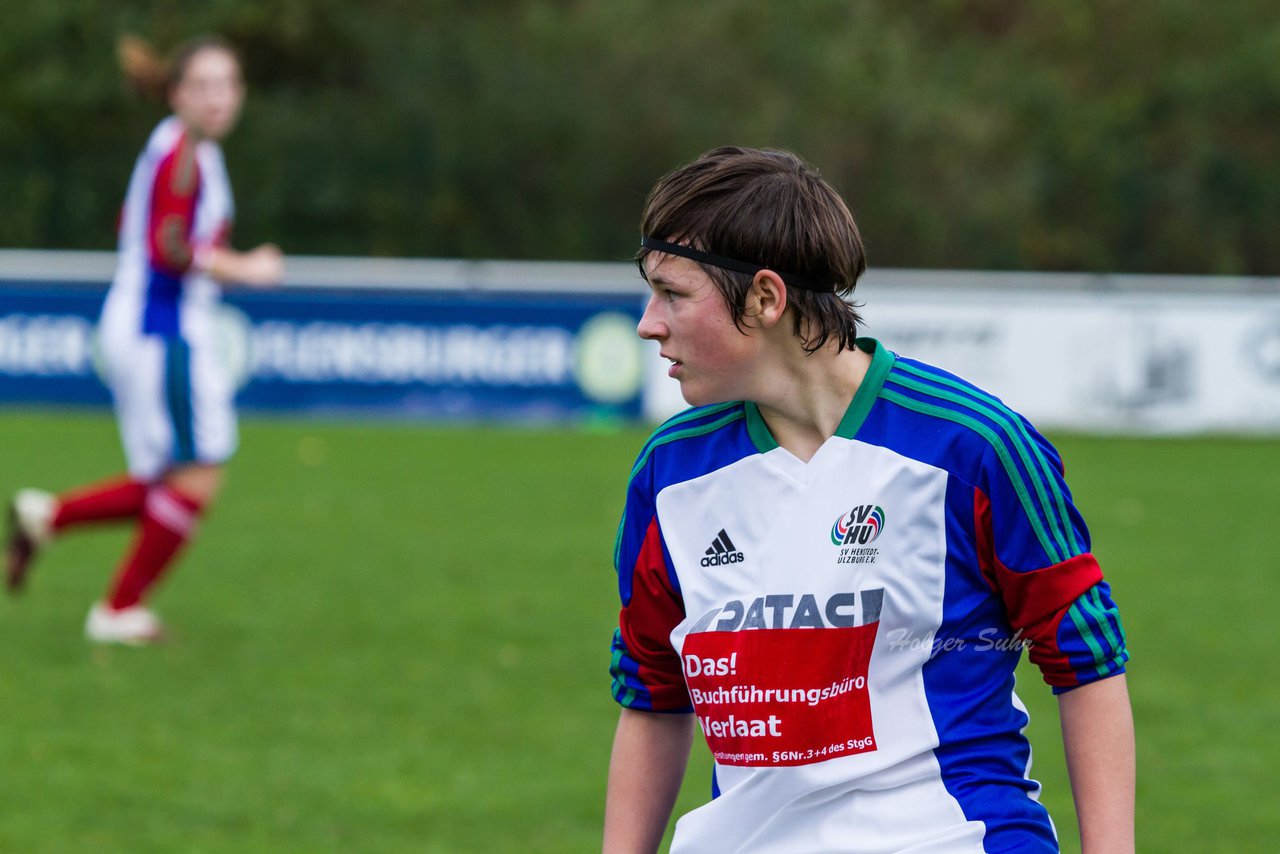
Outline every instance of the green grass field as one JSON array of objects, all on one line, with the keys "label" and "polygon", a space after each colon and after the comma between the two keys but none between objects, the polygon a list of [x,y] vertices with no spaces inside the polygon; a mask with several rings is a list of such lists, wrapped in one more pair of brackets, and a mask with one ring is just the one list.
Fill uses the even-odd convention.
[{"label": "green grass field", "polygon": [[[618,608],[610,559],[625,476],[645,433],[248,420],[222,503],[155,602],[175,633],[174,643],[153,650],[90,648],[81,637],[83,614],[105,586],[127,535],[121,530],[93,531],[56,543],[42,559],[24,597],[0,605],[0,851],[242,852],[247,851],[563,852],[597,850],[605,774],[616,711],[608,692],[608,643]],[[1133,655],[1129,678],[1139,730],[1139,851],[1274,851],[1280,828],[1276,809],[1280,690],[1268,672],[1280,656],[1275,614],[1279,601],[1280,440],[1124,440],[1057,436],[1073,486],[1122,609]],[[0,491],[31,484],[59,490],[119,467],[115,427],[105,414],[0,412]],[[1078,848],[1052,698],[1033,671],[1022,672],[1021,694],[1032,709],[1036,764],[1067,851]],[[698,746],[679,809],[685,811],[707,798],[709,762]]]}]

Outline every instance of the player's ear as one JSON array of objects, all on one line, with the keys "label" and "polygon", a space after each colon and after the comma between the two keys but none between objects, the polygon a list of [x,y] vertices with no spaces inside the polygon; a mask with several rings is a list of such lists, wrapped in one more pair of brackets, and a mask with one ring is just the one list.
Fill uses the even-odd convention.
[{"label": "player's ear", "polygon": [[746,298],[747,315],[752,317],[761,328],[771,328],[780,322],[787,305],[787,295],[786,286],[776,272],[763,268],[755,274]]}]

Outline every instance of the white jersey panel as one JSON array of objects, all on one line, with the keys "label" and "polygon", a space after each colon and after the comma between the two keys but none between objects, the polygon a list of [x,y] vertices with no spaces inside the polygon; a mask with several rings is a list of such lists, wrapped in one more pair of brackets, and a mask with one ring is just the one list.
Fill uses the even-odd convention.
[{"label": "white jersey panel", "polygon": [[[204,140],[197,145],[196,154],[201,174],[201,189],[196,211],[192,239],[193,247],[212,246],[222,237],[235,215],[230,184],[221,150],[215,142]],[[213,308],[220,301],[221,287],[208,273],[193,270],[188,272],[184,282],[182,321],[182,335],[190,341],[208,342],[213,334]]]},{"label": "white jersey panel", "polygon": [[[941,625],[946,553],[944,509],[947,473],[883,448],[834,436],[805,464],[782,448],[742,459],[702,477],[668,486],[656,496],[658,517],[688,615],[672,632],[699,721],[715,758],[719,797],[681,819],[672,851],[795,851],[795,839],[813,840],[814,851],[981,850],[983,824],[969,821],[943,784],[933,751],[938,742],[921,675],[931,644],[888,644],[888,637],[931,638]],[[911,827],[911,837],[885,837],[877,827]]]},{"label": "white jersey panel", "polygon": [[678,819],[671,849],[672,854],[881,854],[979,854],[984,851],[984,824],[965,819],[957,803],[940,790],[937,766],[931,754],[923,754],[877,776],[875,786],[851,783],[818,791],[802,790],[781,806],[775,799],[783,791],[771,781],[756,785],[753,780],[736,790],[732,813],[714,809],[722,797]]}]

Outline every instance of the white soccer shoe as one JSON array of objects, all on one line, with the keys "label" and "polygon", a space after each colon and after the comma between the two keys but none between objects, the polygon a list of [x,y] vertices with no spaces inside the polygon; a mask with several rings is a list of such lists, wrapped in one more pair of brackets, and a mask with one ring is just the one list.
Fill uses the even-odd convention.
[{"label": "white soccer shoe", "polygon": [[32,562],[40,547],[48,541],[52,534],[52,521],[56,505],[56,498],[50,493],[35,489],[23,489],[14,494],[9,506],[6,545],[6,584],[11,593],[19,591],[25,582]]},{"label": "white soccer shoe", "polygon": [[90,608],[85,625],[85,633],[88,640],[97,643],[111,643],[138,646],[155,644],[164,640],[165,635],[163,626],[156,614],[143,606],[139,605],[117,610],[99,601]]}]

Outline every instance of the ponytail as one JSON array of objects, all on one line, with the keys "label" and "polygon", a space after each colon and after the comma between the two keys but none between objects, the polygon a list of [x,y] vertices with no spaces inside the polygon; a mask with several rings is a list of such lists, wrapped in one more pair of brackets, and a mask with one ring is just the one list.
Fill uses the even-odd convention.
[{"label": "ponytail", "polygon": [[137,35],[127,33],[118,38],[116,53],[118,62],[128,86],[137,93],[149,99],[163,101],[166,96],[171,74],[171,63],[159,56],[152,44]]},{"label": "ponytail", "polygon": [[181,80],[191,59],[198,53],[206,49],[225,51],[240,65],[238,53],[230,43],[217,35],[202,35],[188,40],[179,45],[167,59],[158,54],[153,45],[135,34],[126,33],[117,40],[117,59],[129,87],[139,94],[152,100],[165,101],[171,88]]}]

